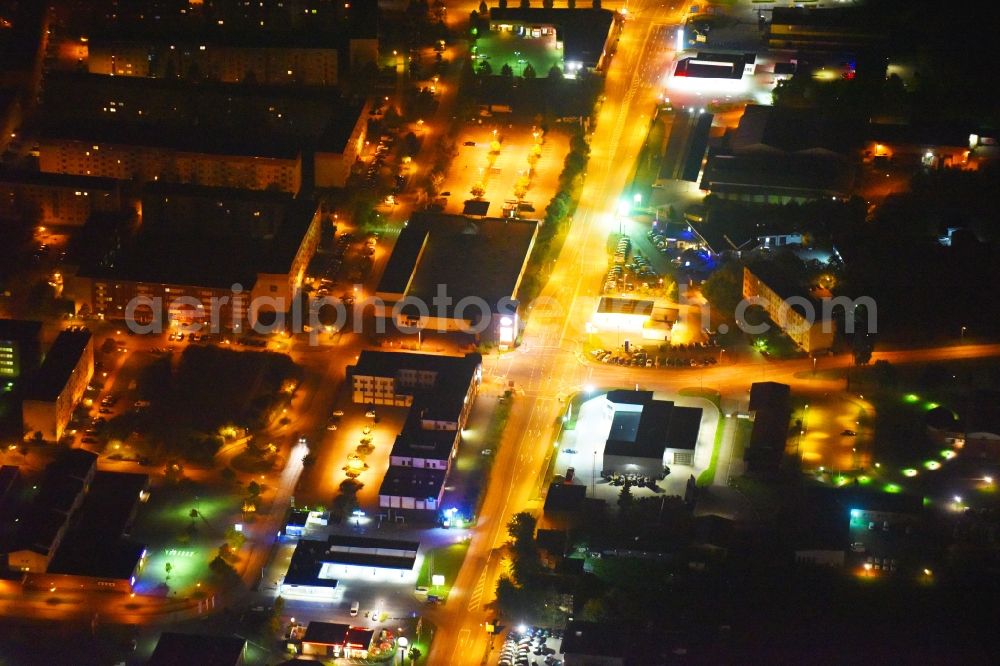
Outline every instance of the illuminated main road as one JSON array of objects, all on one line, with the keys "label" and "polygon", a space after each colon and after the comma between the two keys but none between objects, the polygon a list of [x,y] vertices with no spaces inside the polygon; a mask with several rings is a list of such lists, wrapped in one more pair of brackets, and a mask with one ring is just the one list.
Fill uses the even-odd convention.
[{"label": "illuminated main road", "polygon": [[486,359],[487,370],[514,382],[517,393],[470,548],[445,607],[433,614],[438,628],[429,660],[432,664],[479,664],[486,658],[488,637],[482,626],[501,571],[501,549],[507,539],[505,526],[514,512],[540,508],[540,482],[561,405],[559,396],[586,379],[591,370],[577,360],[584,325],[593,310],[597,291],[607,267],[606,243],[611,227],[610,220],[643,143],[662,77],[669,64],[671,21],[677,21],[682,3],[631,2],[629,18],[606,76],[605,97],[591,141],[591,156],[579,206],[543,295],[533,307],[520,351],[502,359]]}]

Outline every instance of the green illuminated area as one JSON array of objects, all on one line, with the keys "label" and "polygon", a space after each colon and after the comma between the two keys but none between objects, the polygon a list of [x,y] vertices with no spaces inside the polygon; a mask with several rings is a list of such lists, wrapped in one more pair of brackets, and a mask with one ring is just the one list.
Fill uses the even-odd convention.
[{"label": "green illuminated area", "polygon": [[226,541],[226,533],[241,519],[242,497],[185,481],[154,488],[147,504],[141,510],[132,532],[133,538],[146,545],[147,555],[144,567],[137,577],[135,589],[137,594],[189,597],[199,595],[203,589],[219,582],[208,566],[218,554],[220,545]]},{"label": "green illuminated area", "polygon": [[529,64],[534,70],[537,78],[545,78],[554,65],[565,73],[562,48],[553,40],[523,38],[508,32],[488,32],[478,39],[472,50],[474,68],[479,71],[483,62],[488,63],[492,75],[499,75],[504,65],[509,65],[514,76],[522,76]]},{"label": "green illuminated area", "polygon": [[[446,599],[454,583],[470,544],[466,541],[429,550],[425,556],[417,580],[417,586],[427,586],[430,594]],[[434,575],[444,575],[444,585],[436,586],[432,584]]]}]

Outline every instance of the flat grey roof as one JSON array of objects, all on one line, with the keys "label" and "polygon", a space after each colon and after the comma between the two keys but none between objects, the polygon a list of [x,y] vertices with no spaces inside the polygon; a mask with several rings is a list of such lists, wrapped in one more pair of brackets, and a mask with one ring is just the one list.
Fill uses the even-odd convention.
[{"label": "flat grey roof", "polygon": [[24,399],[46,402],[54,401],[63,389],[84,352],[91,337],[91,333],[85,329],[73,331],[67,330],[60,332],[47,354],[41,366],[28,384]]}]

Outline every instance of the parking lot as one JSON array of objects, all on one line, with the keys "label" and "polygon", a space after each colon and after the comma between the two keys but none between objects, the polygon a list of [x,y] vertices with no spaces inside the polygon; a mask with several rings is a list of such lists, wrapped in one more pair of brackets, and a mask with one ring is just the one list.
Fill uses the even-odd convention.
[{"label": "parking lot", "polygon": [[552,629],[536,627],[516,626],[509,631],[498,652],[497,661],[497,666],[561,666],[563,662],[558,656],[563,634],[561,629]]},{"label": "parking lot", "polygon": [[[491,203],[487,215],[500,216],[505,202],[516,200],[516,186],[521,178],[527,177],[529,182],[522,200],[531,204],[535,212],[526,211],[526,218],[541,218],[545,208],[556,192],[558,180],[569,145],[567,135],[557,131],[550,131],[543,136],[535,127],[493,121],[495,119],[484,119],[483,124],[468,124],[459,132],[458,151],[440,188],[441,194],[437,203],[448,213],[461,213],[466,201],[473,198],[470,190],[479,183],[486,190],[482,198]],[[536,132],[540,141],[541,152],[532,168],[529,157],[536,142]],[[499,152],[492,156],[494,140],[499,142]]]}]

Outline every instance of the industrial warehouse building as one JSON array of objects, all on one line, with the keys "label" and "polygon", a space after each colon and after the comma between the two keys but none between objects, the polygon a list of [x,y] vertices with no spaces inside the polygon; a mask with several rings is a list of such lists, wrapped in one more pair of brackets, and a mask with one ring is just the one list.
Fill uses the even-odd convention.
[{"label": "industrial warehouse building", "polygon": [[[7,570],[21,576],[26,589],[71,589],[131,593],[146,554],[144,546],[126,537],[141,505],[149,496],[149,476],[141,474],[96,471],[96,454],[80,449],[68,449],[60,454],[46,469],[41,480],[28,491],[11,493],[0,502],[0,545]],[[15,468],[5,468],[4,480],[20,478]]]},{"label": "industrial warehouse building", "polygon": [[513,344],[520,328],[518,294],[538,231],[538,222],[527,220],[487,218],[475,219],[463,216],[421,212],[414,215],[400,234],[377,289],[376,316],[389,320],[402,330],[427,330],[470,333],[497,342],[505,348]]},{"label": "industrial warehouse building", "polygon": [[602,474],[639,474],[659,478],[663,474],[665,464],[693,465],[699,435],[702,415],[702,408],[677,406],[671,401],[654,400],[652,391],[634,391],[620,390],[609,392],[606,397],[608,413],[611,419],[611,427],[604,449]]}]

